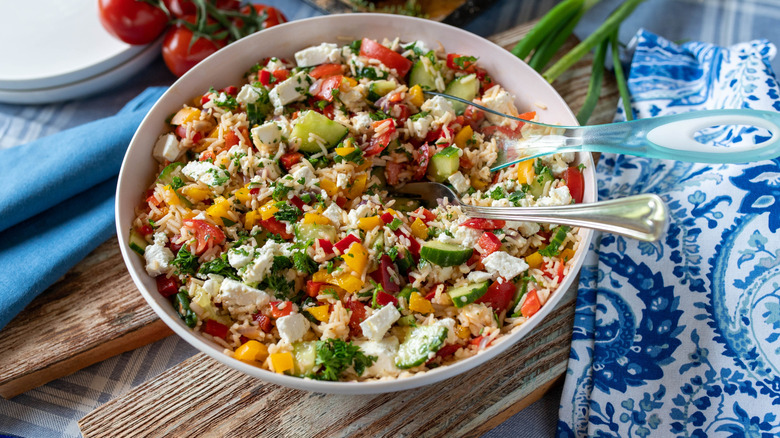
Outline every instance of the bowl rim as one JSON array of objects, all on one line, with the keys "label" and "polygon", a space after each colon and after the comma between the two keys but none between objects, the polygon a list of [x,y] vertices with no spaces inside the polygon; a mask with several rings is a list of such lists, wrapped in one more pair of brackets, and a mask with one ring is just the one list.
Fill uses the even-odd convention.
[{"label": "bowl rim", "polygon": [[[131,151],[142,147],[151,148],[148,143],[142,144],[140,139],[159,115],[157,109],[187,82],[197,71],[208,67],[219,59],[225,57],[237,47],[253,44],[267,36],[279,33],[290,27],[305,26],[328,26],[329,22],[379,19],[437,28],[437,32],[452,32],[465,38],[476,39],[481,43],[505,51],[502,47],[482,37],[462,29],[442,23],[419,18],[388,14],[363,13],[359,14],[338,14],[315,17],[289,22],[255,33],[224,48],[212,55],[174,82],[150,109],[133,136],[124,157],[117,182],[115,212],[117,236],[123,260],[136,287],[161,320],[186,342],[224,365],[264,381],[292,388],[323,393],[352,394],[375,394],[399,391],[433,384],[473,369],[503,353],[523,338],[554,310],[579,275],[567,275],[536,314],[529,318],[516,332],[503,334],[494,345],[466,359],[407,377],[372,381],[335,382],[306,379],[277,373],[247,364],[223,353],[222,348],[194,332],[155,299],[156,291],[150,291],[144,284],[140,275],[148,276],[143,269],[134,269],[131,257],[139,258],[129,247],[127,230],[131,228],[135,215],[128,220],[122,216],[123,187],[127,184]],[[559,120],[564,124],[577,124],[576,118],[564,100],[551,85],[523,61],[507,52],[505,61],[537,77],[538,86],[548,87],[558,102],[545,102],[546,106],[558,106],[569,120]],[[586,181],[585,198],[596,200],[594,164],[590,154],[580,153],[577,158],[586,165],[584,174]],[[593,236],[593,230],[580,228],[580,249],[569,272],[579,274],[584,258]],[[517,91],[517,87],[507,88],[514,95]]]}]

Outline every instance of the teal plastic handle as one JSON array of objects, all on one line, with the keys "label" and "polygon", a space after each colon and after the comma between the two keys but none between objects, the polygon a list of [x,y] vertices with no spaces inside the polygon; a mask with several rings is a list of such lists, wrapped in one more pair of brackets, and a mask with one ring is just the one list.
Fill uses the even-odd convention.
[{"label": "teal plastic handle", "polygon": [[[626,154],[636,156],[692,162],[709,163],[744,163],[780,157],[780,113],[746,109],[725,109],[692,112],[610,124],[575,127],[557,126],[525,121],[541,129],[524,129],[522,139],[503,139],[499,141],[499,148],[503,152],[491,170],[496,170],[524,160],[559,152],[578,151]],[[743,141],[722,147],[707,145],[695,140],[694,136],[699,130],[720,125],[744,125],[767,129],[772,137],[758,144]]]}]

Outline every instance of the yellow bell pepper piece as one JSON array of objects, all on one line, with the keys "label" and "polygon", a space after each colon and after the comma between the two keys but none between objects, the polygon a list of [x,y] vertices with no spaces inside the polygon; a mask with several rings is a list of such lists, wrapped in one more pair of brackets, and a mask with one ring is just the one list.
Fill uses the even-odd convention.
[{"label": "yellow bell pepper piece", "polygon": [[361,279],[349,274],[344,274],[337,277],[333,277],[333,284],[341,288],[350,293],[354,293],[358,291],[362,288],[364,283]]},{"label": "yellow bell pepper piece", "polygon": [[234,357],[239,360],[255,365],[265,360],[268,356],[268,350],[265,345],[255,340],[249,340],[234,351]]},{"label": "yellow bell pepper piece", "polygon": [[282,353],[275,353],[270,355],[271,364],[275,372],[280,374],[285,372],[285,371],[293,369],[294,365],[292,353],[288,352],[284,352]]},{"label": "yellow bell pepper piece", "polygon": [[170,205],[180,206],[183,204],[179,198],[176,193],[171,187],[166,185],[163,192],[163,197],[166,204]]},{"label": "yellow bell pepper piece", "polygon": [[420,293],[416,292],[412,292],[409,302],[409,309],[413,311],[425,314],[432,313],[434,310],[432,305],[430,301],[424,298]]},{"label": "yellow bell pepper piece", "polygon": [[415,85],[408,90],[409,97],[409,102],[418,107],[419,107],[423,104],[424,100],[423,92],[420,85]]},{"label": "yellow bell pepper piece", "polygon": [[244,187],[239,189],[235,192],[235,196],[240,202],[245,203],[249,202],[251,199],[250,189],[248,187]]},{"label": "yellow bell pepper piece", "polygon": [[319,271],[314,273],[311,281],[318,282],[330,283],[333,281],[333,277],[324,269],[322,269]]},{"label": "yellow bell pepper piece", "polygon": [[355,177],[353,181],[352,185],[349,189],[347,196],[351,199],[354,199],[361,196],[364,192],[366,188],[368,178],[366,174],[360,174]]},{"label": "yellow bell pepper piece", "polygon": [[537,251],[525,257],[525,260],[529,267],[533,269],[537,269],[541,267],[543,260],[543,256]]},{"label": "yellow bell pepper piece", "polygon": [[458,147],[463,148],[467,145],[467,141],[471,139],[473,135],[473,130],[470,125],[466,125],[455,135],[454,141]]},{"label": "yellow bell pepper piece", "polygon": [[339,190],[335,183],[327,178],[320,179],[320,188],[326,191],[327,194],[332,197],[338,194]]},{"label": "yellow bell pepper piece", "polygon": [[219,127],[215,127],[215,128],[211,130],[207,137],[208,138],[218,138],[219,136]]},{"label": "yellow bell pepper piece", "polygon": [[329,319],[329,305],[325,304],[307,309],[307,310],[313,317],[319,321],[323,322],[327,322]]},{"label": "yellow bell pepper piece", "polygon": [[181,125],[192,121],[200,118],[202,112],[198,109],[190,107],[184,107],[177,112],[172,118],[170,124],[175,125]]},{"label": "yellow bell pepper piece", "polygon": [[246,213],[245,217],[244,226],[246,230],[250,230],[260,221],[261,214],[259,210],[254,210]]},{"label": "yellow bell pepper piece", "polygon": [[337,155],[342,156],[346,156],[356,150],[356,148],[354,147],[338,147],[333,150],[335,151]]},{"label": "yellow bell pepper piece", "polygon": [[362,244],[357,242],[352,244],[343,256],[346,265],[356,273],[358,274],[362,274],[368,262],[368,253]]},{"label": "yellow bell pepper piece", "polygon": [[388,213],[389,213],[394,216],[397,216],[397,212],[393,209],[392,208],[388,208],[384,211]]},{"label": "yellow bell pepper piece", "polygon": [[535,160],[526,160],[517,164],[517,172],[518,182],[522,184],[531,184],[536,176],[533,165]]},{"label": "yellow bell pepper piece", "polygon": [[427,239],[429,232],[429,228],[425,224],[420,218],[416,218],[411,225],[411,231],[414,236],[423,240]]},{"label": "yellow bell pepper piece", "polygon": [[182,188],[181,193],[188,198],[196,202],[200,202],[211,197],[211,193],[210,189],[201,187],[196,185],[190,185]]},{"label": "yellow bell pepper piece", "polygon": [[211,217],[213,221],[219,225],[225,226],[222,217],[228,217],[228,213],[230,210],[230,202],[226,198],[219,196],[221,197],[216,198],[214,204],[206,209],[206,213]]},{"label": "yellow bell pepper piece", "polygon": [[358,83],[355,79],[348,77],[344,77],[341,85],[346,85],[349,87],[354,87],[358,85]]},{"label": "yellow bell pepper piece", "polygon": [[384,225],[384,221],[378,216],[371,216],[373,217],[361,218],[358,221],[358,228],[365,231],[369,231],[373,229]]},{"label": "yellow bell pepper piece", "polygon": [[472,175],[470,178],[471,184],[474,188],[478,190],[483,191],[487,188],[488,184],[487,182],[482,180],[476,176]]},{"label": "yellow bell pepper piece", "polygon": [[260,213],[261,219],[264,220],[270,219],[275,213],[279,211],[277,207],[272,203],[268,203],[264,205],[258,210]]},{"label": "yellow bell pepper piece", "polygon": [[573,259],[575,252],[574,250],[570,248],[565,248],[567,249],[562,250],[560,254],[561,261],[562,259],[564,263],[568,261]]},{"label": "yellow bell pepper piece", "polygon": [[316,213],[305,213],[303,220],[303,224],[311,224],[326,225],[330,224],[330,220],[326,217],[320,214]]},{"label": "yellow bell pepper piece", "polygon": [[462,339],[468,339],[471,335],[470,331],[466,326],[460,325],[458,324],[455,329],[455,332],[458,337]]}]

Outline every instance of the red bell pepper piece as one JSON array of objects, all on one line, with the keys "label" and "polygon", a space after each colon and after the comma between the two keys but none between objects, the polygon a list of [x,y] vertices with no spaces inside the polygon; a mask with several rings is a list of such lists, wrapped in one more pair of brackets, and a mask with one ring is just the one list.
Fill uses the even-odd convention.
[{"label": "red bell pepper piece", "polygon": [[541,304],[536,290],[533,289],[528,292],[525,300],[521,308],[521,315],[525,317],[531,317],[540,310]]},{"label": "red bell pepper piece", "polygon": [[258,324],[259,328],[263,331],[267,333],[271,331],[271,319],[265,315],[258,312],[252,317]]},{"label": "red bell pepper piece", "polygon": [[391,303],[396,306],[398,305],[398,300],[392,295],[388,293],[381,291],[376,291],[376,304],[380,307],[384,306]]},{"label": "red bell pepper piece", "polygon": [[180,285],[179,280],[175,277],[168,277],[164,275],[161,275],[155,278],[158,291],[162,296],[167,297],[171,296],[178,293]]},{"label": "red bell pepper piece", "polygon": [[293,309],[293,303],[289,301],[270,301],[271,309],[271,313],[273,318],[279,318],[285,316],[290,315]]},{"label": "red bell pepper piece", "polygon": [[572,199],[574,199],[575,203],[581,203],[584,195],[584,178],[578,167],[570,167],[564,172],[563,177],[566,185],[569,189]]},{"label": "red bell pepper piece", "polygon": [[483,258],[497,251],[501,248],[501,242],[496,235],[491,232],[487,231],[482,234],[477,243],[477,244],[483,251],[481,255]]},{"label": "red bell pepper piece", "polygon": [[300,210],[303,210],[303,206],[306,205],[303,201],[302,199],[297,196],[293,196],[290,200],[291,203]]},{"label": "red bell pepper piece", "polygon": [[313,298],[318,296],[321,288],[328,283],[322,282],[315,282],[309,279],[306,284],[306,291],[309,296]]},{"label": "red bell pepper piece", "polygon": [[419,207],[415,212],[419,215],[420,213],[423,217],[421,220],[426,224],[436,218],[435,214],[423,207]]},{"label": "red bell pepper piece", "polygon": [[271,73],[267,70],[262,70],[258,72],[257,79],[262,85],[267,86],[271,84],[271,77],[272,77]]},{"label": "red bell pepper piece", "polygon": [[317,241],[319,245],[323,250],[326,254],[331,254],[334,252],[333,249],[333,244],[327,239],[317,239]]},{"label": "red bell pepper piece", "polygon": [[362,331],[360,324],[366,317],[366,306],[356,299],[350,299],[344,303],[351,311],[349,324],[350,330],[350,335],[353,337],[357,337],[362,336]]},{"label": "red bell pepper piece", "polygon": [[296,152],[287,152],[280,157],[280,162],[285,169],[288,173],[293,166],[301,161],[303,157],[303,154]]},{"label": "red bell pepper piece", "polygon": [[490,286],[485,294],[476,301],[478,303],[482,303],[490,306],[495,312],[499,313],[507,308],[511,303],[517,290],[516,286],[512,281],[503,280],[502,282],[494,281]]},{"label": "red bell pepper piece", "polygon": [[488,219],[478,218],[472,218],[460,224],[473,229],[486,230],[502,229],[505,225],[505,221],[503,220]]},{"label": "red bell pepper piece", "polygon": [[[394,217],[391,213],[387,212],[385,213],[383,213],[380,217],[385,224],[389,224],[393,221]],[[149,234],[151,233],[146,233]]]},{"label": "red bell pepper piece", "polygon": [[385,292],[390,293],[396,293],[400,291],[400,286],[393,278],[390,273],[391,270],[397,272],[396,266],[387,254],[383,254],[380,259],[380,282]]},{"label": "red bell pepper piece", "polygon": [[347,251],[352,244],[360,242],[359,238],[352,234],[350,234],[333,245],[337,249],[343,254]]},{"label": "red bell pepper piece", "polygon": [[203,332],[217,338],[225,339],[229,331],[229,327],[223,324],[211,319],[207,319],[201,328]]},{"label": "red bell pepper piece", "polygon": [[264,220],[259,221],[260,225],[271,233],[280,235],[283,239],[288,240],[294,237],[294,236],[286,231],[286,225],[281,222],[275,218],[271,217],[271,218]]}]

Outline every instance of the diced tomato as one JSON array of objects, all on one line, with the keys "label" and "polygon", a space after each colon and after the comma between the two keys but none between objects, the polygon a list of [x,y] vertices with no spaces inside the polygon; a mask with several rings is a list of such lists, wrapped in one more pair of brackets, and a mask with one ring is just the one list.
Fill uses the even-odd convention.
[{"label": "diced tomato", "polygon": [[425,224],[436,219],[436,215],[422,206],[415,211],[419,216],[420,213],[423,217],[422,220]]},{"label": "diced tomato", "polygon": [[[364,151],[364,156],[370,156],[377,155],[380,153],[392,142],[396,135],[396,128],[394,123],[390,123],[389,126],[381,135],[372,137],[369,145]],[[372,126],[375,130],[388,121],[393,121],[393,119],[385,119],[383,120],[374,122]]]},{"label": "diced tomato", "polygon": [[[175,130],[176,135],[183,139],[187,137],[187,127],[184,125],[178,125]],[[191,139],[195,143],[199,142],[203,137],[202,133],[199,132],[195,130]]]},{"label": "diced tomato", "polygon": [[399,229],[394,232],[397,236],[404,236],[410,241],[410,245],[408,247],[409,250],[415,257],[419,257],[419,253],[421,248],[421,246],[415,237],[409,235]]},{"label": "diced tomato", "polygon": [[392,222],[395,217],[390,213],[388,212],[384,212],[380,217],[386,225]]},{"label": "diced tomato", "polygon": [[207,319],[202,326],[202,331],[205,333],[217,338],[225,339],[229,331],[229,327],[221,323],[211,319]]},{"label": "diced tomato", "polygon": [[473,266],[477,270],[482,270],[484,269],[484,265],[482,262],[482,258],[481,254],[477,251],[474,251],[467,262],[466,263],[467,266]]},{"label": "diced tomato", "polygon": [[335,115],[335,109],[334,104],[329,104],[322,109],[322,114],[329,118],[329,119],[333,120],[333,119]]},{"label": "diced tomato", "polygon": [[480,335],[482,336],[479,336],[470,340],[468,344],[473,345],[478,346],[481,342],[485,336],[484,335]]},{"label": "diced tomato", "polygon": [[246,337],[242,335],[239,338],[240,343],[243,344],[249,341],[249,338]]},{"label": "diced tomato", "polygon": [[195,233],[197,241],[197,245],[195,253],[199,254],[205,250],[210,245],[221,245],[225,240],[225,234],[217,227],[199,219],[190,219],[185,221],[184,220],[184,225]]},{"label": "diced tomato", "polygon": [[552,233],[549,231],[545,230],[541,230],[536,233],[542,238],[542,243],[546,244],[547,242],[548,244]]},{"label": "diced tomato", "polygon": [[581,203],[583,198],[584,190],[584,178],[578,167],[574,167],[570,167],[564,172],[563,177],[571,195],[575,202],[576,203]]},{"label": "diced tomato", "polygon": [[463,116],[465,124],[469,124],[472,128],[472,129],[476,130],[481,122],[485,116],[484,112],[472,106],[467,106],[464,112]]},{"label": "diced tomato", "polygon": [[167,297],[178,293],[180,285],[179,280],[175,277],[168,277],[164,275],[161,275],[155,278],[158,291],[162,296]]},{"label": "diced tomato", "polygon": [[486,70],[480,67],[475,67],[471,70],[476,74],[477,78],[480,82],[480,93],[483,93],[494,85],[492,78],[488,75]]},{"label": "diced tomato", "polygon": [[[466,71],[470,71],[474,65],[474,61],[470,61],[465,58],[470,58],[458,54],[452,53],[447,55],[447,59],[446,63],[447,67],[453,70]],[[463,58],[459,60],[458,58]],[[458,62],[456,64],[456,59]],[[457,64],[460,63],[460,65]]]},{"label": "diced tomato", "polygon": [[212,160],[212,162],[215,158],[215,153],[211,150],[205,150],[200,154],[199,161],[203,162],[204,161]]},{"label": "diced tomato", "polygon": [[531,112],[520,113],[517,117],[521,119],[530,121],[534,119],[536,116],[536,112],[534,111],[529,111]]},{"label": "diced tomato", "polygon": [[258,323],[259,328],[263,331],[267,333],[271,331],[271,319],[258,311],[252,318]]},{"label": "diced tomato", "polygon": [[464,156],[459,157],[459,163],[460,167],[466,169],[470,169],[473,167],[473,163],[465,156],[467,155],[462,155]]},{"label": "diced tomato", "polygon": [[404,77],[412,66],[412,62],[398,53],[368,38],[363,38],[361,43],[360,54],[362,56],[378,60],[387,67],[391,69],[395,69],[399,76],[400,77]]},{"label": "diced tomato", "polygon": [[272,301],[270,303],[271,307],[271,311],[272,317],[277,319],[281,317],[290,315],[293,310],[293,303],[289,301]]},{"label": "diced tomato", "polygon": [[313,298],[318,296],[320,290],[323,286],[327,284],[328,283],[322,282],[315,282],[311,280],[308,280],[306,284],[306,289],[307,295]]},{"label": "diced tomato", "polygon": [[397,307],[398,303],[397,298],[390,294],[382,291],[376,291],[376,302],[379,307],[382,307],[388,304],[392,304]]},{"label": "diced tomato", "polygon": [[229,86],[220,90],[220,92],[222,92],[228,95],[235,96],[238,92],[238,90],[236,86]]},{"label": "diced tomato", "polygon": [[380,259],[380,266],[379,270],[380,274],[380,283],[386,293],[395,293],[400,291],[400,287],[398,283],[391,274],[391,272],[397,272],[396,266],[387,254],[383,254]]},{"label": "diced tomato", "polygon": [[303,206],[306,205],[303,201],[302,199],[297,196],[292,196],[294,197],[290,199],[290,202],[300,210],[303,210]]},{"label": "diced tomato", "polygon": [[436,287],[433,287],[428,294],[426,294],[424,298],[429,301],[433,300],[435,298],[436,292]]},{"label": "diced tomato", "polygon": [[201,98],[201,105],[205,105],[207,103],[211,100],[210,94],[206,93],[208,94],[204,94]]},{"label": "diced tomato", "polygon": [[294,237],[293,234],[288,233],[286,225],[280,221],[273,217],[265,220],[262,220],[259,222],[261,226],[271,233],[280,235],[283,239],[288,240]]},{"label": "diced tomato", "polygon": [[225,142],[225,147],[228,149],[238,144],[239,144],[239,138],[235,133],[233,130],[229,129],[225,134],[224,138]]},{"label": "diced tomato", "polygon": [[179,243],[175,243],[173,242],[178,240],[180,236],[179,235],[175,235],[174,237],[170,239],[167,245],[174,255],[176,255],[184,245],[186,242]]},{"label": "diced tomato", "polygon": [[267,70],[262,70],[258,72],[257,79],[261,84],[265,86],[269,86],[271,84],[271,80],[272,74]]},{"label": "diced tomato", "polygon": [[497,251],[501,248],[501,242],[496,235],[491,232],[487,231],[482,234],[477,243],[477,244],[483,251],[481,254],[483,258]]},{"label": "diced tomato", "polygon": [[[507,137],[512,138],[516,137],[519,133],[519,129],[515,130],[505,126],[499,126],[492,125],[481,128],[481,132],[484,136],[489,137],[497,133],[502,134]],[[520,124],[522,122],[517,122]]]},{"label": "diced tomato", "polygon": [[276,82],[280,82],[285,80],[289,78],[290,74],[290,71],[285,69],[277,69],[272,72],[273,77],[275,78]]},{"label": "diced tomato", "polygon": [[557,277],[558,281],[562,280],[564,276],[565,263],[558,263],[557,269],[553,270],[553,262],[545,264],[543,271],[543,275],[551,280]]},{"label": "diced tomato", "polygon": [[421,180],[425,177],[430,161],[432,155],[431,148],[427,145],[422,145],[419,149],[415,151],[416,161],[416,168],[413,177],[414,180]]},{"label": "diced tomato", "polygon": [[332,254],[333,252],[333,244],[327,239],[317,239],[317,241],[319,245],[323,250],[326,254]]},{"label": "diced tomato", "polygon": [[345,197],[341,196],[337,196],[335,199],[336,204],[341,208],[344,208],[348,200]]},{"label": "diced tomato", "polygon": [[146,224],[145,224],[140,227],[137,228],[138,232],[145,236],[151,234],[155,231],[153,229],[150,225]]},{"label": "diced tomato", "polygon": [[345,303],[346,307],[351,310],[349,325],[350,329],[350,335],[353,337],[357,337],[362,336],[362,330],[359,324],[364,321],[366,317],[366,306],[356,299],[349,298]]},{"label": "diced tomato", "polygon": [[385,167],[385,174],[386,180],[389,185],[394,186],[398,185],[400,181],[400,174],[403,168],[403,164],[390,161],[387,161]]},{"label": "diced tomato", "polygon": [[429,143],[435,142],[437,140],[441,137],[442,137],[442,128],[437,128],[439,129],[433,130],[428,132],[426,136],[425,141]]},{"label": "diced tomato", "polygon": [[462,223],[461,225],[474,229],[486,230],[490,230],[501,229],[505,226],[506,222],[503,220],[488,219],[478,218],[472,218]]},{"label": "diced tomato", "polygon": [[325,101],[332,102],[333,100],[332,90],[339,88],[343,80],[344,76],[342,75],[336,75],[324,78],[319,85],[314,87],[313,96]]},{"label": "diced tomato", "polygon": [[333,245],[337,249],[343,254],[347,251],[352,244],[360,242],[360,239],[353,234],[350,234]]},{"label": "diced tomato", "polygon": [[502,279],[502,282],[494,281],[490,286],[485,294],[476,301],[478,303],[482,303],[491,306],[494,311],[498,313],[506,309],[511,303],[516,293],[517,289],[516,285],[510,281]]},{"label": "diced tomato", "polygon": [[536,290],[532,289],[527,293],[526,299],[521,307],[521,315],[525,317],[531,317],[540,310],[541,304]]},{"label": "diced tomato", "polygon": [[280,157],[280,162],[285,169],[288,173],[289,171],[294,165],[302,161],[303,155],[299,152],[287,152]]},{"label": "diced tomato", "polygon": [[249,189],[249,193],[252,195],[256,195],[260,192],[260,188],[258,187],[254,187],[256,188],[251,188]]},{"label": "diced tomato", "polygon": [[436,354],[434,358],[428,360],[426,363],[427,364],[431,363],[437,357],[443,358],[443,359],[448,357],[454,354],[457,350],[461,348],[461,345],[457,344],[446,344],[439,349]]},{"label": "diced tomato", "polygon": [[336,64],[328,63],[326,64],[322,64],[316,67],[310,71],[309,76],[318,79],[325,78],[343,73],[343,68],[341,64]]},{"label": "diced tomato", "polygon": [[[401,126],[404,124],[411,114],[409,107],[404,104],[396,104],[391,107],[390,112],[391,116],[396,119],[396,126]],[[393,95],[401,97],[401,93]]]}]

